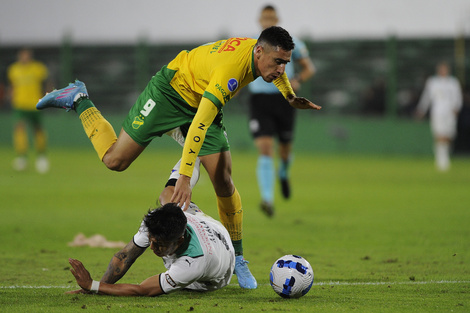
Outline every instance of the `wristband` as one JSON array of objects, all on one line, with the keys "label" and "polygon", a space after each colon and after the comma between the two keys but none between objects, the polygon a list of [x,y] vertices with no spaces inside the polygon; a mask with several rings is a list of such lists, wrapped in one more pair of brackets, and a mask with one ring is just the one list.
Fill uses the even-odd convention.
[{"label": "wristband", "polygon": [[92,292],[96,294],[97,294],[99,290],[100,282],[98,281],[93,280],[92,283],[90,290]]}]

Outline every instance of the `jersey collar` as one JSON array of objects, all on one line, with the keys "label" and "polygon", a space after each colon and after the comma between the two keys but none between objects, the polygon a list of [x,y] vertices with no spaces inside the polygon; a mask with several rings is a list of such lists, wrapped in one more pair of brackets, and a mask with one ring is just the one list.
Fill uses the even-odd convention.
[{"label": "jersey collar", "polygon": [[256,75],[256,71],[254,59],[254,47],[255,47],[254,45],[251,51],[252,51],[252,60],[251,64],[253,77],[253,80],[257,79],[259,77]]}]

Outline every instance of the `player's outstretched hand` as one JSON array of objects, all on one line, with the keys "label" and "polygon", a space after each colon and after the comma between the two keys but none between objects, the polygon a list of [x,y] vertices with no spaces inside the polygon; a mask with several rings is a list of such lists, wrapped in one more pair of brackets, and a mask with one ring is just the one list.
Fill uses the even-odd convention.
[{"label": "player's outstretched hand", "polygon": [[176,183],[174,192],[172,198],[171,196],[170,202],[177,203],[178,207],[183,207],[185,211],[189,206],[191,200],[191,196],[192,192],[190,185],[190,177],[181,174]]},{"label": "player's outstretched hand", "polygon": [[307,99],[302,97],[290,96],[292,97],[288,97],[288,101],[291,106],[297,109],[311,109],[320,110],[321,108],[321,106],[319,106],[313,103]]},{"label": "player's outstretched hand", "polygon": [[85,291],[89,291],[91,289],[92,283],[92,279],[89,272],[86,269],[82,263],[78,260],[70,258],[69,262],[72,267],[70,270],[71,272],[74,276],[79,286],[85,290]]}]

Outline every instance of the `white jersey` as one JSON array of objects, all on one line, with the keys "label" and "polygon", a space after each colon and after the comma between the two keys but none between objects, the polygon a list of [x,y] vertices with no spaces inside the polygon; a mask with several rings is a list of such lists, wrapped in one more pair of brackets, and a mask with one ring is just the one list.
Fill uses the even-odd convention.
[{"label": "white jersey", "polygon": [[[164,264],[168,271],[160,275],[160,285],[164,293],[169,293],[182,288],[203,291],[210,291],[218,289],[228,285],[232,277],[235,264],[235,255],[233,246],[230,239],[229,233],[221,223],[206,215],[195,206],[197,205],[191,204],[189,209],[184,212],[187,218],[187,226],[185,236],[185,242],[189,242],[188,248],[183,251],[177,250],[175,254],[163,258]],[[134,242],[137,246],[145,248],[150,246],[148,235],[148,231],[143,222],[134,237]]]},{"label": "white jersey", "polygon": [[430,110],[431,128],[436,135],[446,136],[451,138],[455,136],[456,132],[457,113],[459,112],[462,106],[462,93],[458,80],[450,76],[445,77],[439,76],[433,76],[426,81],[425,87],[417,108],[423,114]]}]

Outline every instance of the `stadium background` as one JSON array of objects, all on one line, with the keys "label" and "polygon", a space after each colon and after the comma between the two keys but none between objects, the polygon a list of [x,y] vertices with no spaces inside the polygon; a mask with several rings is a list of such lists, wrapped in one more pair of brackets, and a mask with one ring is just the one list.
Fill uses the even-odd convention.
[{"label": "stadium background", "polygon": [[[182,49],[190,49],[202,43],[232,36],[256,36],[259,31],[258,19],[259,9],[268,2],[278,7],[282,26],[306,42],[318,71],[312,79],[304,84],[300,94],[323,106],[321,112],[300,112],[295,151],[421,155],[432,155],[432,140],[427,123],[413,121],[412,113],[427,77],[433,74],[436,62],[445,59],[450,61],[466,92],[465,104],[459,118],[459,129],[455,147],[457,153],[470,154],[470,106],[469,102],[470,68],[470,5],[464,0],[423,0],[383,2],[360,0],[353,2],[337,0],[297,1],[257,1],[241,0],[236,3],[207,1],[197,2],[186,0],[167,2],[144,0],[136,2],[124,0],[82,1],[78,2],[54,0],[36,2],[4,0],[0,12],[0,145],[11,145],[11,123],[9,103],[3,98],[6,67],[15,60],[16,51],[23,46],[33,47],[37,58],[49,67],[54,85],[59,88],[76,78],[85,82],[93,100],[118,130],[125,114],[151,76]],[[225,107],[226,120],[233,149],[254,149],[248,131],[246,115],[248,94],[245,89]],[[72,113],[56,120],[55,113],[47,111],[46,116],[51,146],[89,144],[81,131],[65,133],[52,130],[61,123],[80,128]],[[179,147],[163,142],[164,147]]]},{"label": "stadium background", "polygon": [[[464,107],[460,113],[458,135],[455,145],[455,152],[459,154],[470,154],[470,108],[469,81],[464,80],[470,72],[470,39],[464,37],[448,38],[414,38],[400,39],[392,36],[382,40],[332,40],[315,41],[305,38],[318,73],[309,81],[304,84],[299,94],[324,107],[320,112],[299,111],[296,138],[296,151],[305,151],[335,153],[357,153],[427,155],[433,154],[428,123],[415,121],[412,115],[427,77],[433,74],[436,62],[445,59],[450,60],[465,89],[466,94]],[[92,99],[109,119],[118,132],[124,116],[152,75],[180,51],[194,47],[204,42],[173,44],[157,44],[142,40],[135,44],[112,45],[108,44],[74,44],[70,38],[65,38],[60,45],[34,46],[36,58],[46,63],[55,86],[63,86],[77,78],[85,82]],[[244,90],[224,108],[232,149],[254,149],[248,131],[247,110],[248,92]],[[89,144],[87,138],[83,135],[78,122],[67,119],[76,117],[72,115],[55,119],[56,112],[47,111],[50,145],[66,145]],[[3,100],[0,112],[0,145],[10,145],[11,122],[9,104]],[[14,61],[18,50],[21,46],[0,46],[0,63],[3,86],[6,82],[5,73],[6,66]],[[53,131],[76,126],[78,131],[62,132]],[[173,144],[164,143],[164,147],[179,148]],[[58,126],[58,123],[66,123],[65,127]]]}]

